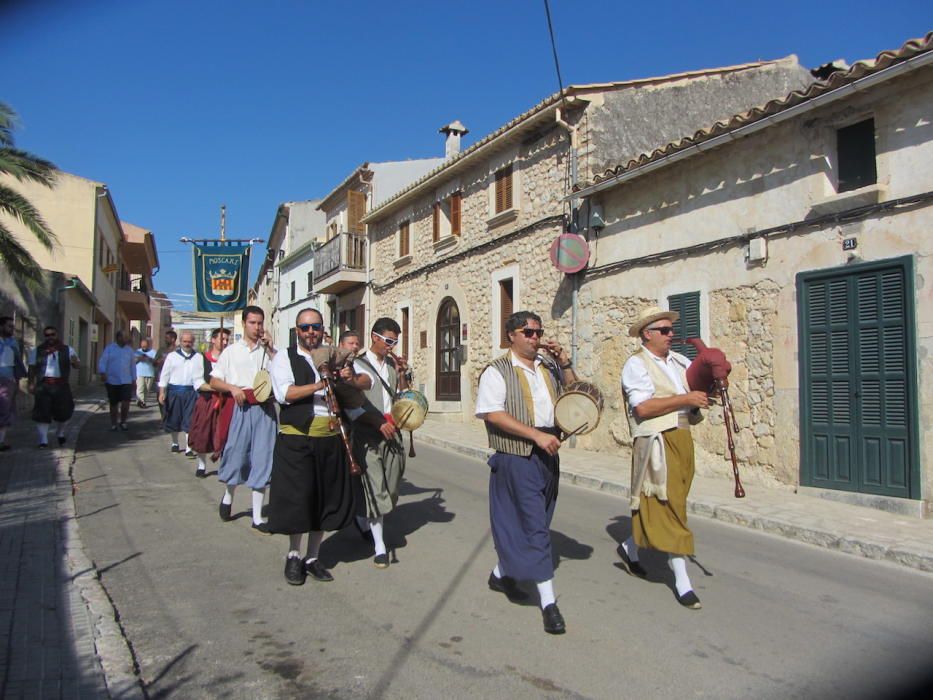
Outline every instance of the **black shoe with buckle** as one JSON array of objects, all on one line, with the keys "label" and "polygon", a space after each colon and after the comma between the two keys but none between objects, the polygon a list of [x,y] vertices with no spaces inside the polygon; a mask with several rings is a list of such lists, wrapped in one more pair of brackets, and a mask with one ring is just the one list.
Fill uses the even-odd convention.
[{"label": "black shoe with buckle", "polygon": [[544,629],[548,634],[561,634],[565,633],[565,622],[555,602],[545,607],[542,612]]},{"label": "black shoe with buckle", "polygon": [[304,562],[304,569],[307,575],[318,581],[325,582],[333,581],[334,579],[330,572],[320,564],[319,559]]},{"label": "black shoe with buckle", "polygon": [[680,604],[689,609],[698,610],[702,608],[700,601],[692,589],[681,596],[675,589],[675,597]]},{"label": "black shoe with buckle", "polygon": [[510,600],[519,601],[527,599],[528,595],[519,589],[515,580],[509,576],[497,577],[491,572],[487,583],[491,590],[505,594]]},{"label": "black shoe with buckle", "polygon": [[296,586],[304,585],[306,578],[305,564],[300,557],[287,557],[284,572],[285,578],[288,584]]},{"label": "black shoe with buckle", "polygon": [[647,572],[638,561],[632,561],[628,556],[623,546],[619,545],[617,549],[617,552],[622,562],[623,567],[629,575],[641,578],[647,578]]},{"label": "black shoe with buckle", "polygon": [[219,506],[219,513],[221,520],[225,522],[229,522],[232,518],[231,512],[232,508],[232,504],[221,503]]},{"label": "black shoe with buckle", "polygon": [[388,555],[384,553],[375,556],[373,561],[375,567],[381,569],[385,569],[389,567],[389,559]]}]

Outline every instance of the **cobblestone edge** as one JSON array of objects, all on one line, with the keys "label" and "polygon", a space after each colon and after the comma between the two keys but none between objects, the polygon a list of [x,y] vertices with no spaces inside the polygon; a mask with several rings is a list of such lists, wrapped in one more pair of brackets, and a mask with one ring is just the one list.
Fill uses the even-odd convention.
[{"label": "cobblestone edge", "polygon": [[[892,546],[853,537],[845,533],[801,524],[773,516],[751,513],[747,509],[699,499],[688,499],[688,510],[690,514],[757,530],[788,539],[851,555],[888,562],[926,572],[933,572],[933,556],[925,552],[913,550],[907,546]],[[631,494],[629,485],[603,479],[561,468],[561,480],[581,487],[627,498]],[[493,453],[490,449],[467,445],[425,434],[417,436],[421,442],[448,449],[485,461]]]},{"label": "cobblestone edge", "polygon": [[[131,649],[117,620],[117,613],[99,578],[98,571],[84,549],[76,516],[74,497],[74,483],[71,470],[76,458],[76,447],[65,450],[56,450],[57,473],[56,486],[61,524],[65,571],[78,592],[91,618],[95,649],[103,671],[109,697],[115,700],[145,700],[146,696],[143,690]],[[69,444],[76,446],[79,433],[89,418],[106,403],[101,401],[93,401],[70,423],[68,433]]]}]

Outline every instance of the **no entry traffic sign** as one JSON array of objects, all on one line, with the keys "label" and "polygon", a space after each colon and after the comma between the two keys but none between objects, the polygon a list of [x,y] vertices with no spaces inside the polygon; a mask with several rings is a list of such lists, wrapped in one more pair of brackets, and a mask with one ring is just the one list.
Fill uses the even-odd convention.
[{"label": "no entry traffic sign", "polygon": [[550,258],[552,263],[557,269],[566,274],[572,274],[578,272],[586,267],[590,253],[588,243],[582,235],[570,233],[563,233],[556,238],[550,249]]}]

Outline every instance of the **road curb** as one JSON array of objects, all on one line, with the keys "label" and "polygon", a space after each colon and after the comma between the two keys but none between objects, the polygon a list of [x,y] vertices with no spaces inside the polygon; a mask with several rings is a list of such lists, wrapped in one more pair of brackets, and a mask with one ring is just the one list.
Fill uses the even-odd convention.
[{"label": "road curb", "polygon": [[67,450],[56,450],[57,473],[56,488],[59,492],[59,506],[62,524],[62,536],[66,570],[72,582],[77,588],[91,618],[95,649],[102,668],[109,696],[115,700],[144,700],[145,696],[130,647],[117,620],[117,613],[99,578],[99,574],[93,562],[85,552],[76,515],[74,498],[75,486],[72,470],[76,457],[77,438],[84,425],[95,412],[106,405],[106,401],[92,401],[95,407],[82,412],[69,424],[68,439],[74,448]]},{"label": "road curb", "polygon": [[[915,550],[907,546],[886,544],[853,537],[844,532],[804,525],[774,516],[754,513],[746,507],[725,505],[719,501],[691,498],[687,505],[690,514],[756,530],[788,539],[863,558],[886,561],[925,572],[933,572],[933,557],[928,552]],[[630,485],[604,479],[562,468],[561,481],[626,499],[630,498]],[[419,441],[485,461],[492,453],[491,449],[467,445],[428,434],[418,434]]]}]

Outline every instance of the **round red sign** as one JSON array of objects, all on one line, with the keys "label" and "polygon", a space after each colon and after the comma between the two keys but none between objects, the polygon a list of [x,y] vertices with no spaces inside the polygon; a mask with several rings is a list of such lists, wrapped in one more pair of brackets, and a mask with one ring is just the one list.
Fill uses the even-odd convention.
[{"label": "round red sign", "polygon": [[582,235],[571,233],[564,233],[557,237],[550,248],[550,258],[552,263],[557,269],[566,274],[572,274],[580,271],[585,268],[588,262],[590,251],[587,241]]}]

